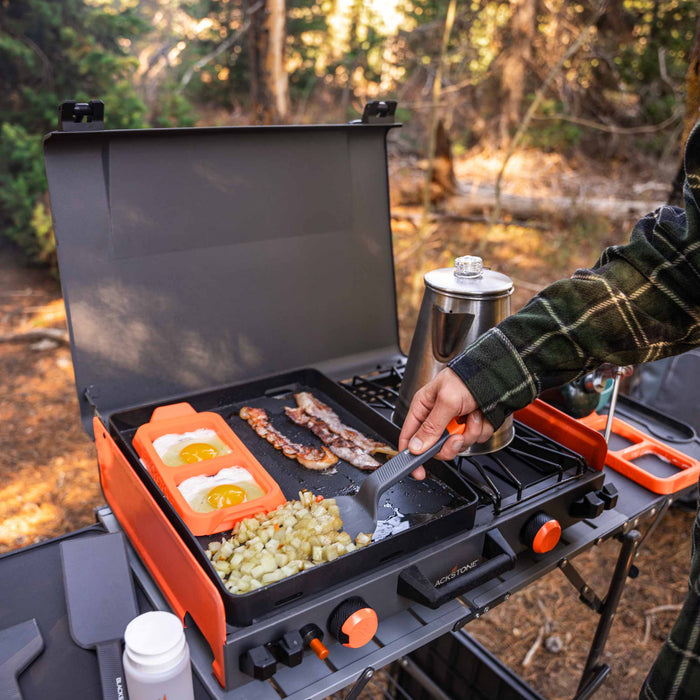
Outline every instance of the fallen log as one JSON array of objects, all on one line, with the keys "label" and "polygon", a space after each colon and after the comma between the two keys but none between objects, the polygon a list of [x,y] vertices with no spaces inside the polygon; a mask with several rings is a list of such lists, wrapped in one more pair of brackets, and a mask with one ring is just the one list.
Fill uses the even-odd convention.
[{"label": "fallen log", "polygon": [[17,332],[0,335],[0,343],[9,342],[33,342],[43,340],[50,340],[60,344],[66,345],[70,344],[68,333],[65,329],[44,328],[42,329],[34,329],[23,332]]},{"label": "fallen log", "polygon": [[[504,193],[501,197],[501,215],[507,213],[514,218],[524,221],[555,218],[565,220],[570,220],[586,216],[595,216],[617,222],[640,218],[664,204],[664,201],[622,200],[611,198],[584,198],[560,196],[553,196],[538,198]],[[463,192],[450,198],[443,204],[442,209],[458,216],[488,215],[496,208],[495,194],[482,187],[470,192]]]}]

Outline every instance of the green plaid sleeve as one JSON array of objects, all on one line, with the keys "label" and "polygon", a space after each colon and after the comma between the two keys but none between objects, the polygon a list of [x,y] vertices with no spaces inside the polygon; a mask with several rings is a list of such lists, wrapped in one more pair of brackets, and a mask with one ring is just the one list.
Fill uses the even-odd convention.
[{"label": "green plaid sleeve", "polygon": [[696,518],[693,528],[692,557],[688,592],[680,613],[672,629],[646,679],[639,697],[643,700],[697,700],[700,696],[700,514]]},{"label": "green plaid sleeve", "polygon": [[593,268],[577,270],[571,278],[554,283],[537,295],[522,309],[482,336],[449,364],[471,391],[487,419],[497,428],[511,412],[526,405],[545,389],[566,383],[605,362],[621,365],[639,364],[682,352],[700,344],[700,162],[700,127],[696,126],[688,141],[685,157],[686,166],[685,211],[675,207],[665,206],[646,216],[634,227],[627,245],[607,248]]}]

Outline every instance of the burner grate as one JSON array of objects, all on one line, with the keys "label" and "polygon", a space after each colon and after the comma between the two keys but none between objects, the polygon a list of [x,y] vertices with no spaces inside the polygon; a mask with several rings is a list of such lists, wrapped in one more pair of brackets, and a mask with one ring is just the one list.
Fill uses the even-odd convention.
[{"label": "burner grate", "polygon": [[[527,501],[550,489],[577,479],[583,475],[588,468],[586,461],[577,453],[530,428],[516,421],[513,441],[505,448],[495,453],[476,456],[459,456],[448,464],[458,474],[465,478],[479,495],[481,504],[492,507],[496,515],[514,506]],[[357,375],[340,383],[368,405],[390,419],[396,404],[405,366],[401,364],[379,369],[366,375]]]},{"label": "burner grate", "polygon": [[379,370],[369,375],[355,375],[352,379],[341,382],[342,386],[349,390],[369,406],[376,409],[393,411],[398,399],[398,390],[403,377],[404,365],[396,365],[386,370]]},{"label": "burner grate", "polygon": [[[558,444],[525,425],[515,422],[516,435],[510,445],[498,452],[479,456],[458,456],[454,463],[456,468],[466,476],[470,482],[493,507],[496,514],[516,504],[526,501],[547,488],[579,478],[587,468],[587,464],[581,456],[564,446]],[[540,490],[532,490],[540,485]]]}]

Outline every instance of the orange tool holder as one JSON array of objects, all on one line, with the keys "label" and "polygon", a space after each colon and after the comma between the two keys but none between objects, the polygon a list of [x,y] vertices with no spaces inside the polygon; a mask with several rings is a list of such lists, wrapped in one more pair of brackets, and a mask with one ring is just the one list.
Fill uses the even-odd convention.
[{"label": "orange tool holder", "polygon": [[[657,440],[620,419],[613,417],[612,432],[633,444],[618,450],[608,450],[605,461],[606,465],[654,493],[665,495],[675,493],[695,484],[700,476],[700,462]],[[665,477],[657,476],[632,461],[647,455],[654,455],[678,468],[679,472]],[[604,430],[608,419],[607,415],[593,413],[580,419],[583,424],[597,431]]]}]

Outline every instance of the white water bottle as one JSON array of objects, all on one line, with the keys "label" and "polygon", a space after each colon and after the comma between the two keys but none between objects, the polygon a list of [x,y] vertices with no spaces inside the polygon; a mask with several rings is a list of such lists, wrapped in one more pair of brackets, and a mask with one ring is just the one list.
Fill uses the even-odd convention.
[{"label": "white water bottle", "polygon": [[162,611],[151,611],[132,619],[125,631],[125,646],[123,661],[128,693],[131,700],[194,700],[194,696],[189,651],[181,622],[174,614]]}]

